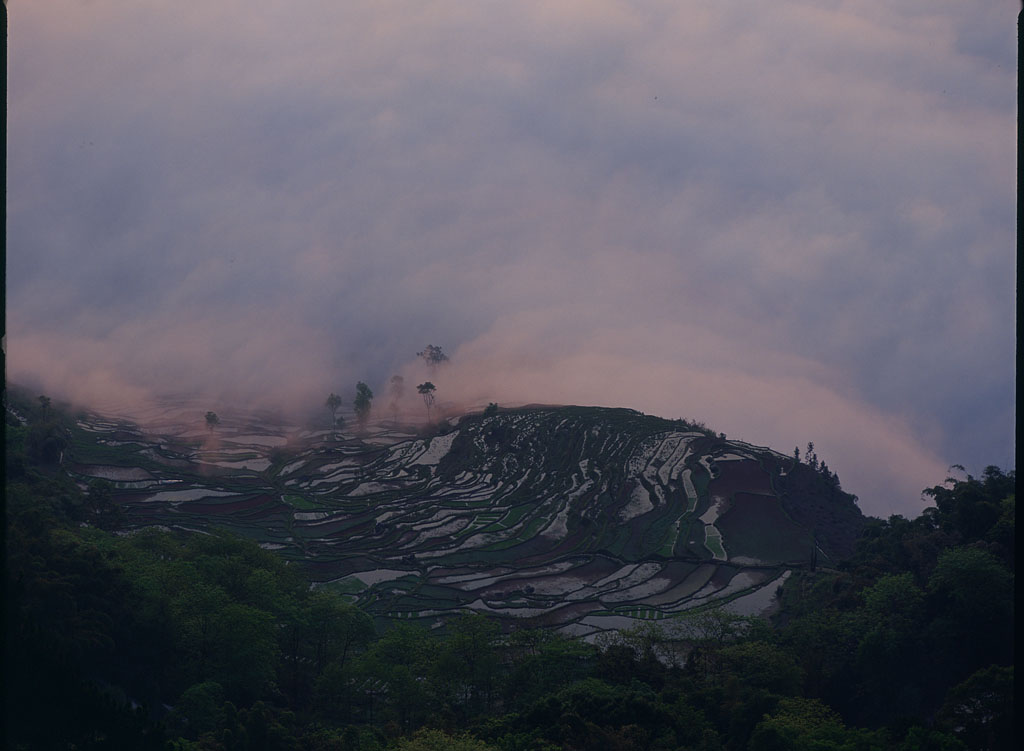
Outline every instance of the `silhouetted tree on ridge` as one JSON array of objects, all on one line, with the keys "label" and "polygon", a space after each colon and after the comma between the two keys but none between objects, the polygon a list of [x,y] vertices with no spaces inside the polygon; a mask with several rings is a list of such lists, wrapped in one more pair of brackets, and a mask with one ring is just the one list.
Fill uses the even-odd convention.
[{"label": "silhouetted tree on ridge", "polygon": [[417,390],[423,399],[427,409],[428,423],[430,420],[430,410],[435,401],[435,397],[434,395],[436,388],[433,383],[427,381],[417,386]]}]

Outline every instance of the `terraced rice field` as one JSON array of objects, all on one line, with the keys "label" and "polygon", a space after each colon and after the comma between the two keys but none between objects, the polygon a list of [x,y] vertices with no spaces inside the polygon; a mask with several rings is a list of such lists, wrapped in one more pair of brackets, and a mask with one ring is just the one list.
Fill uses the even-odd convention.
[{"label": "terraced rice field", "polygon": [[82,480],[107,478],[132,529],[153,526],[201,531],[220,527],[254,540],[303,566],[314,585],[334,588],[381,618],[437,619],[459,611],[473,611],[589,635],[693,608],[733,601],[741,612],[764,610],[785,572],[810,558],[811,535],[790,520],[775,495],[773,481],[793,460],[770,450],[727,441],[686,425],[625,410],[574,407],[509,410],[491,416],[465,415],[446,433],[421,438],[415,429],[381,424],[362,435],[290,425],[276,416],[223,415],[216,431],[203,428],[202,414],[171,405],[145,417],[145,426],[101,416],[82,417],[65,466]]}]

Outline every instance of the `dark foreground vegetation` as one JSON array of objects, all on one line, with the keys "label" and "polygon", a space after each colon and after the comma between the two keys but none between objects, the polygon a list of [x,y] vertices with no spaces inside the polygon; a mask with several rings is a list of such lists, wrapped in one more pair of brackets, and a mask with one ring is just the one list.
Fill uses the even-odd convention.
[{"label": "dark foreground vegetation", "polygon": [[296,566],[230,534],[192,535],[155,531],[118,536],[118,513],[101,481],[82,491],[60,468],[63,417],[42,400],[24,425],[8,416],[7,435],[5,644],[4,667],[6,749],[416,749],[597,750],[752,749],[1007,749],[1012,747],[1013,687],[1014,475],[989,466],[981,478],[956,479],[926,491],[936,504],[916,519],[871,520],[852,557],[834,569],[795,572],[786,583],[773,624],[716,611],[692,612],[672,623],[656,622],[593,645],[538,630],[504,632],[484,616],[463,616],[434,631],[403,622],[384,628],[336,594],[311,589]]}]

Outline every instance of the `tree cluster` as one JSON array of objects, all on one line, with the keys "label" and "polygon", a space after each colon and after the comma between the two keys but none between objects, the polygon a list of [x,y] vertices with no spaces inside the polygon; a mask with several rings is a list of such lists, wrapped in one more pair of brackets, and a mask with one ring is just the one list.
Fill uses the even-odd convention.
[{"label": "tree cluster", "polygon": [[444,351],[442,347],[429,344],[421,351],[416,353],[417,357],[422,358],[432,372],[440,365],[450,360],[448,356]]},{"label": "tree cluster", "polygon": [[[366,382],[360,381],[356,385],[356,390],[352,404],[358,426],[361,430],[365,430],[370,416],[374,394]],[[390,397],[389,408],[397,425],[399,403],[404,394],[405,387],[404,378],[400,375],[393,375],[388,382],[388,392]],[[441,364],[447,363],[450,359],[440,346],[429,344],[421,351],[416,353],[428,366],[433,374]],[[430,411],[435,399],[434,394],[436,387],[428,381],[417,386],[417,390],[424,400],[427,409],[428,423],[430,420]],[[331,392],[324,403],[332,415],[332,427],[335,431],[338,426],[337,412],[343,402],[340,396]],[[207,423],[211,430],[219,421],[211,411],[207,416]]]}]

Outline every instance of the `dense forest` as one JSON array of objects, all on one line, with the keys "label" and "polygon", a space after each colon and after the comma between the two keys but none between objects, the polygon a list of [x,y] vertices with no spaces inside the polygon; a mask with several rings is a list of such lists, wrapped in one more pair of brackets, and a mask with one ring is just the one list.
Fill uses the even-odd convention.
[{"label": "dense forest", "polygon": [[592,644],[540,630],[503,630],[480,614],[459,617],[434,630],[411,623],[379,624],[335,593],[310,588],[301,570],[255,544],[226,534],[202,535],[153,530],[120,535],[118,513],[102,480],[81,488],[60,469],[65,415],[41,398],[24,425],[8,416],[6,435],[5,733],[9,749],[307,749],[311,751],[390,749],[556,750],[793,749],[1010,749],[1013,729],[1014,473],[993,468],[925,490],[935,504],[915,519],[870,520],[851,557],[836,568],[794,571],[782,589],[779,609],[770,622],[709,608],[628,631]]}]

